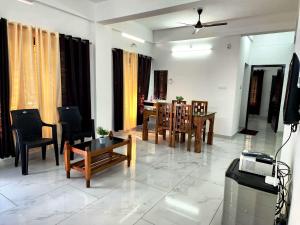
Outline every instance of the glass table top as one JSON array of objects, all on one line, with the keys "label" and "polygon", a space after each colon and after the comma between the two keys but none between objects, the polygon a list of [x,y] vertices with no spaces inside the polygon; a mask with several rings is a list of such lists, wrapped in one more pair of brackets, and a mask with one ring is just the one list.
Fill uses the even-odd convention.
[{"label": "glass table top", "polygon": [[121,138],[115,137],[109,138],[111,137],[105,137],[103,141],[103,142],[99,140],[101,139],[96,139],[82,143],[76,144],[71,147],[73,147],[79,149],[83,151],[91,151],[89,152],[97,151],[108,148],[126,141],[126,140]]}]

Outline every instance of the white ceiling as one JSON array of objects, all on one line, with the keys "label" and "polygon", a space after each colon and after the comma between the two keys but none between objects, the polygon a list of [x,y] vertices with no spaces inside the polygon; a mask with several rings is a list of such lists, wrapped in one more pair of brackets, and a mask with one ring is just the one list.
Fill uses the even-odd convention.
[{"label": "white ceiling", "polygon": [[88,0],[94,2],[94,3],[98,3],[104,1],[109,1],[107,0]]},{"label": "white ceiling", "polygon": [[[285,12],[296,12],[298,7],[298,0],[228,0],[224,1],[220,0],[206,1],[199,1],[199,7],[202,7],[204,10],[201,17],[202,23],[229,20],[234,20],[242,18],[255,17],[260,15],[275,14]],[[198,18],[197,14],[196,9],[190,9],[188,10],[180,11],[172,13],[151,17],[135,20],[151,30],[158,30],[183,26],[180,22],[184,23],[193,24],[197,22]]]}]

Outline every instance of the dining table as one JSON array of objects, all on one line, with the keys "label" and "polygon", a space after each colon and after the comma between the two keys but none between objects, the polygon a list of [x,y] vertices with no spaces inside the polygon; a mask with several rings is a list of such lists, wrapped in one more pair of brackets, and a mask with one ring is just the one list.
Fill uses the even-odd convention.
[{"label": "dining table", "polygon": [[[194,151],[197,153],[201,153],[202,145],[203,142],[202,137],[203,128],[205,124],[206,121],[209,121],[209,126],[207,142],[208,145],[213,145],[214,131],[214,124],[215,116],[216,112],[204,112],[202,113],[193,113],[192,117],[194,130],[195,134]],[[150,117],[156,117],[156,108],[154,107],[145,107],[143,113],[143,125],[142,138],[143,142],[148,140],[148,135],[149,131],[148,126],[148,121]]]}]

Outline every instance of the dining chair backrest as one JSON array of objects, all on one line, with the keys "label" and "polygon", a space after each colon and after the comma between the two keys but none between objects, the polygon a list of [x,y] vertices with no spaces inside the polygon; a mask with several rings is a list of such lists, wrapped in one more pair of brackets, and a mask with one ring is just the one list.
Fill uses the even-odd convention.
[{"label": "dining chair backrest", "polygon": [[67,123],[70,127],[70,131],[73,132],[80,132],[82,129],[82,118],[78,107],[76,106],[69,106],[65,107],[58,107],[59,116],[60,118],[60,122]]},{"label": "dining chair backrest", "polygon": [[199,101],[193,100],[192,103],[192,110],[193,114],[207,113],[208,107],[208,101]]},{"label": "dining chair backrest", "polygon": [[22,109],[20,110],[15,110],[11,111],[12,121],[13,128],[14,128],[20,131],[22,136],[23,140],[31,140],[38,139],[42,138],[42,128],[43,124],[41,119],[40,114],[38,109]]},{"label": "dining chair backrest", "polygon": [[185,132],[185,133],[190,131],[192,127],[192,107],[191,105],[183,104],[174,104],[173,107],[173,119],[172,117],[173,125],[173,131],[178,132]]},{"label": "dining chair backrest", "polygon": [[172,105],[177,104],[185,104],[188,103],[184,100],[181,101],[177,100],[172,100]]},{"label": "dining chair backrest", "polygon": [[170,129],[170,122],[172,109],[172,105],[167,103],[156,103],[156,109],[157,127],[162,129],[166,130]]}]

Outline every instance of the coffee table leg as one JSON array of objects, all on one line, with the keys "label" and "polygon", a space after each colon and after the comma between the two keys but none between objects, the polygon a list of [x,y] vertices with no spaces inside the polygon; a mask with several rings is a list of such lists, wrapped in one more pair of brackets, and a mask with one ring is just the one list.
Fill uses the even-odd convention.
[{"label": "coffee table leg", "polygon": [[68,178],[70,178],[70,168],[71,170],[70,165],[70,151],[71,145],[70,147],[69,143],[66,142],[65,146],[64,157],[65,164],[66,176]]},{"label": "coffee table leg", "polygon": [[129,141],[127,145],[127,159],[128,167],[130,167],[131,160],[132,150],[132,138],[130,134],[128,137],[128,139]]},{"label": "coffee table leg", "polygon": [[85,158],[85,171],[86,187],[89,188],[90,188],[91,171],[91,155],[87,152],[86,151]]}]

